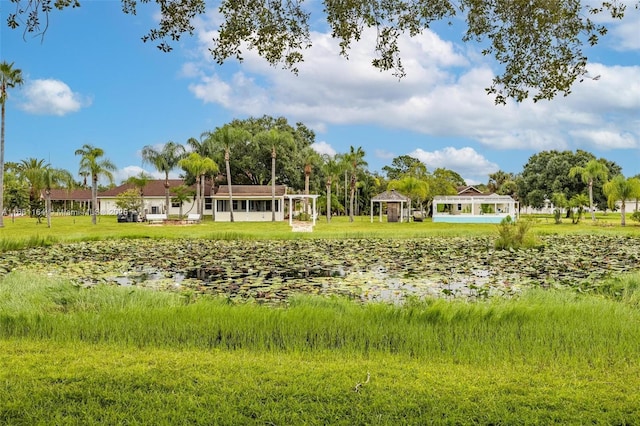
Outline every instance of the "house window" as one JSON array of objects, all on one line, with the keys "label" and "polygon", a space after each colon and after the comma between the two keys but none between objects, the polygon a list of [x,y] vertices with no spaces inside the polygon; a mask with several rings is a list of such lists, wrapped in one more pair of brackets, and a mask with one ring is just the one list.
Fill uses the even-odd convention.
[{"label": "house window", "polygon": [[205,198],[205,204],[204,202],[205,208],[205,210],[212,210],[212,204],[213,206],[212,199],[210,198]]},{"label": "house window", "polygon": [[460,211],[462,210],[462,205],[460,204],[457,205],[457,210]]},{"label": "house window", "polygon": [[180,203],[178,202],[173,202],[172,200],[171,205],[171,207],[175,208],[179,208],[180,207]]},{"label": "house window", "polygon": [[250,211],[255,212],[270,212],[271,210],[271,200],[252,200],[250,202],[249,201]]},{"label": "house window", "polygon": [[246,211],[247,207],[247,200],[233,200],[233,211]]},{"label": "house window", "polygon": [[221,212],[225,212],[229,211],[228,205],[228,201],[226,200],[217,200],[217,211]]}]

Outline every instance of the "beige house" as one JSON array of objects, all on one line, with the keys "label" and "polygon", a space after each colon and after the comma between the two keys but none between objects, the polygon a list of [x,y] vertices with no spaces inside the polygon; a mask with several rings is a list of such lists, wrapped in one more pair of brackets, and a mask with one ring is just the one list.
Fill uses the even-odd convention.
[{"label": "beige house", "polygon": [[[150,180],[142,189],[143,203],[143,208],[141,214],[166,214],[168,208],[170,216],[178,216],[180,212],[180,205],[170,200],[170,206],[166,206],[165,185],[165,179]],[[98,194],[100,214],[105,215],[115,215],[121,213],[121,210],[116,203],[118,195],[129,189],[137,188],[131,184],[123,184]],[[205,191],[204,215],[212,214],[212,209],[211,188],[210,184],[205,184]],[[195,196],[183,203],[182,208],[183,215],[196,212]],[[180,179],[170,179],[169,183],[170,195],[172,189],[184,184],[184,180]],[[189,187],[195,192],[195,184]]]}]

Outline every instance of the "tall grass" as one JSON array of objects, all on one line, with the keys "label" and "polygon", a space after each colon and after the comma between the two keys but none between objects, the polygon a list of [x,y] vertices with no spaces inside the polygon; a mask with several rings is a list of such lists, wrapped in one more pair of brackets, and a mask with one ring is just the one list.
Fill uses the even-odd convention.
[{"label": "tall grass", "polygon": [[[401,307],[384,304],[361,305],[347,300],[303,297],[293,299],[288,307],[276,308],[251,304],[232,304],[223,299],[200,298],[195,300],[176,293],[161,293],[143,289],[101,286],[83,289],[63,280],[21,274],[9,274],[0,285],[0,339],[38,339],[63,343],[73,342],[110,343],[139,347],[181,348],[268,351],[301,353],[333,351],[349,354],[399,354],[414,357],[486,364],[498,362],[525,363],[569,362],[600,366],[633,363],[640,355],[640,313],[636,306],[604,297],[566,292],[534,290],[512,300],[496,299],[474,303],[437,300],[410,303]],[[637,275],[629,282],[636,288],[640,279]]]}]

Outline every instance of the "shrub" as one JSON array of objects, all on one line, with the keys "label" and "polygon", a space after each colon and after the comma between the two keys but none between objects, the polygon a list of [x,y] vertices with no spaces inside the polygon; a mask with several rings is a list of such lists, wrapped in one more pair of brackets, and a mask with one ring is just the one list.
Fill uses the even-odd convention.
[{"label": "shrub", "polygon": [[498,227],[498,238],[495,243],[495,248],[498,249],[507,250],[511,249],[516,250],[523,248],[532,248],[539,247],[540,243],[530,231],[533,225],[533,221],[531,219],[515,221],[508,215],[505,219],[503,219]]}]

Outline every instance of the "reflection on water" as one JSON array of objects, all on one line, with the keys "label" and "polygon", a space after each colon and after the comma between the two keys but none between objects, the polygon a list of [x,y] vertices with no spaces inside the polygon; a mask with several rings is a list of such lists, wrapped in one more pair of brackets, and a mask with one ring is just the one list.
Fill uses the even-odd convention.
[{"label": "reflection on water", "polygon": [[216,266],[195,268],[182,273],[172,273],[150,268],[131,272],[108,279],[119,286],[136,286],[172,290],[193,289],[204,294],[221,294],[242,299],[250,299],[258,301],[274,301],[283,300],[295,294],[340,295],[365,302],[384,302],[398,304],[404,303],[408,298],[419,299],[439,297],[476,299],[497,296],[510,296],[518,291],[508,284],[508,280],[500,279],[487,269],[479,269],[458,273],[453,271],[447,276],[426,278],[420,276],[413,271],[389,271],[385,265],[373,265],[367,270],[350,270],[342,266],[330,267],[314,267],[299,269],[287,269],[259,270],[255,269],[229,270]]}]

